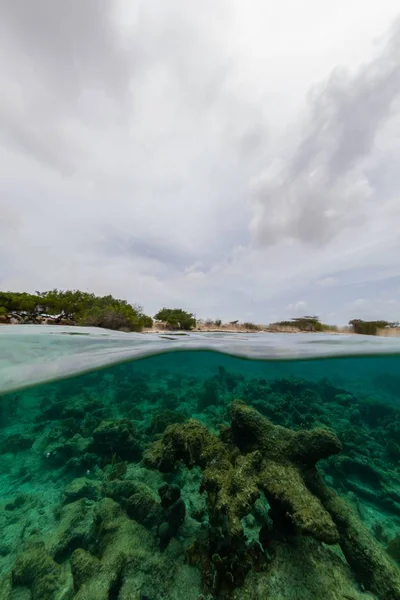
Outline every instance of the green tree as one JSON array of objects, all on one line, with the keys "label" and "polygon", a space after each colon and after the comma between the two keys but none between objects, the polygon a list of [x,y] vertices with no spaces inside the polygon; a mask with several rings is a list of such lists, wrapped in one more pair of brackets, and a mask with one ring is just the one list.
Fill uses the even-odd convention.
[{"label": "green tree", "polygon": [[304,316],[302,317],[296,317],[286,321],[281,321],[271,324],[274,325],[286,327],[295,327],[302,331],[324,331],[324,324],[321,323],[318,316]]},{"label": "green tree", "polygon": [[196,325],[196,319],[194,315],[182,309],[174,309],[162,308],[154,317],[155,319],[161,321],[166,322],[167,326],[171,329],[185,330],[189,330],[193,329]]},{"label": "green tree", "polygon": [[387,327],[395,327],[398,323],[391,323],[387,321],[383,320],[371,321],[366,321],[359,319],[354,319],[349,321],[349,325],[351,325],[353,329],[354,333],[368,335],[376,335],[378,329],[383,329]]},{"label": "green tree", "polygon": [[142,307],[130,305],[126,300],[117,299],[110,295],[101,297],[90,293],[77,290],[60,290],[54,289],[42,292],[38,291],[34,294],[30,294],[18,292],[0,292],[0,306],[4,307],[7,312],[24,312],[34,315],[43,312],[54,315],[60,315],[83,325],[90,325],[116,329],[128,329],[134,331],[139,331],[144,327],[152,327],[152,319],[143,313]]}]

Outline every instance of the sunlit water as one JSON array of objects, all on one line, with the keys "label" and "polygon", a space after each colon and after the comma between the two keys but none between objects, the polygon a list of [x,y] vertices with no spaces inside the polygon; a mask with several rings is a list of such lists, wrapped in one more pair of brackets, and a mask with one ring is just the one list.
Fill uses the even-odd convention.
[{"label": "sunlit water", "polygon": [[[396,574],[400,553],[400,341],[359,336],[261,335],[140,336],[90,330],[15,326],[0,328],[0,504],[0,600],[93,600],[235,598],[309,599],[313,598],[398,600]],[[282,501],[282,519],[276,519],[262,490],[251,502],[241,519],[244,537],[237,542],[220,512],[215,523],[217,493],[201,483],[206,469],[218,463],[218,455],[202,460],[199,448],[189,448],[197,458],[178,460],[169,471],[143,459],[157,440],[164,440],[176,423],[182,432],[190,418],[203,423],[212,435],[220,436],[235,470],[246,453],[242,441],[230,437],[231,404],[238,399],[255,409],[253,420],[264,419],[294,431],[321,429],[334,431],[340,441],[342,450],[317,464],[325,483],[345,499],[370,536],[372,547],[383,553],[381,559],[394,583],[381,591],[370,577],[345,558],[339,544],[327,543],[293,527],[291,508]],[[238,475],[228,493],[232,507],[245,484]]]}]

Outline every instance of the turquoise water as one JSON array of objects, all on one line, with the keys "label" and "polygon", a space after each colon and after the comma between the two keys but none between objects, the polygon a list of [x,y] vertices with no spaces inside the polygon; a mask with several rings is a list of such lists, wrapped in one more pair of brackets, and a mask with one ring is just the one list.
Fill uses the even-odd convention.
[{"label": "turquoise water", "polygon": [[[289,336],[225,338],[167,338],[108,337],[60,336],[40,341],[35,331],[0,334],[0,377],[4,392],[0,399],[0,600],[132,600],[237,598],[305,600],[315,598],[400,600],[400,354],[395,354],[393,343],[365,339],[355,352],[354,339],[334,342],[325,337]],[[228,343],[241,357],[222,352]],[[10,353],[1,354],[6,338]]]}]

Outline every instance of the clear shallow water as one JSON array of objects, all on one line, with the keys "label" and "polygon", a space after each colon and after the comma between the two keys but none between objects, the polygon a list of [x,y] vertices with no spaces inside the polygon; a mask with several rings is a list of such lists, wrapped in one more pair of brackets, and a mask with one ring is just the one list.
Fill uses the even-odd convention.
[{"label": "clear shallow water", "polygon": [[[66,330],[16,326],[0,328],[0,472],[0,600],[30,599],[121,600],[135,599],[264,598],[306,600],[310,598],[398,600],[400,508],[400,342],[359,336],[257,335],[130,336],[94,330]],[[331,488],[346,505],[336,504],[327,490]]]}]

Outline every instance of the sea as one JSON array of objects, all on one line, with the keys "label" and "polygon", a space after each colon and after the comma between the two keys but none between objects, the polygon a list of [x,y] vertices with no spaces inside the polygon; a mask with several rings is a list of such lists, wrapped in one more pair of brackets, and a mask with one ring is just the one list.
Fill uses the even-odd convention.
[{"label": "sea", "polygon": [[400,338],[331,334],[165,332],[161,334],[134,334],[89,328],[42,325],[0,326],[0,600],[168,600],[257,599],[286,600],[400,600]]}]

